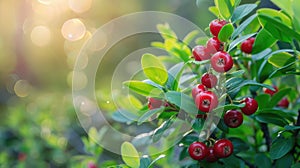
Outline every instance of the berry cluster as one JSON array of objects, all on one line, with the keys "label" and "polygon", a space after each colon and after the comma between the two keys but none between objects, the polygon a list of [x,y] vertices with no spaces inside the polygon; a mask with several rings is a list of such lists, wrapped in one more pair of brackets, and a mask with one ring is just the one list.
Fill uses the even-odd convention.
[{"label": "berry cluster", "polygon": [[241,103],[245,103],[245,105],[242,109],[241,107],[242,114],[240,111],[236,110],[228,110],[224,115],[224,121],[227,126],[231,128],[236,128],[240,126],[243,122],[243,117],[242,113],[246,115],[250,115],[256,112],[258,108],[258,104],[256,100],[248,97],[241,101]]},{"label": "berry cluster", "polygon": [[194,142],[189,146],[188,151],[190,156],[195,160],[196,160],[200,161],[205,159],[206,161],[210,162],[214,162],[218,160],[220,158],[226,158],[230,156],[233,152],[233,146],[230,140],[225,139],[221,139],[217,141],[212,145],[208,146],[205,143],[201,142]]},{"label": "berry cluster", "polygon": [[[277,105],[279,107],[284,108],[288,108],[289,106],[289,99],[288,101],[287,97],[285,97],[281,99]],[[278,87],[274,85],[273,86],[273,87],[275,91],[265,88],[264,89],[264,93],[266,94],[270,94],[268,95],[272,96],[279,91]]]},{"label": "berry cluster", "polygon": [[164,100],[152,98],[150,98],[152,97],[148,98],[148,107],[151,111],[152,110],[156,108],[160,108],[162,106],[168,107],[169,106],[168,102],[165,102]]}]

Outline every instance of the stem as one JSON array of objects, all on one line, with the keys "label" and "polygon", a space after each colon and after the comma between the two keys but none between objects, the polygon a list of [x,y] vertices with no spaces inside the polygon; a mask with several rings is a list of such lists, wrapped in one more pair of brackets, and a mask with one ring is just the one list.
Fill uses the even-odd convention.
[{"label": "stem", "polygon": [[255,168],[255,166],[253,164],[239,156],[236,155],[234,156],[241,160],[250,168]]},{"label": "stem", "polygon": [[263,136],[265,139],[267,147],[267,151],[270,151],[271,143],[272,140],[271,139],[270,134],[268,129],[268,125],[265,123],[260,123],[261,129],[263,132]]}]

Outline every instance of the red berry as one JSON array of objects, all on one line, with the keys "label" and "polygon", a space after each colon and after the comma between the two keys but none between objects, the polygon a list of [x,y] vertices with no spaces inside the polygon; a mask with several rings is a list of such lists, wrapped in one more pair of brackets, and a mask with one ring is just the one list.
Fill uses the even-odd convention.
[{"label": "red berry", "polygon": [[227,126],[231,128],[236,128],[240,126],[243,122],[243,116],[241,112],[236,110],[230,110],[226,112],[224,116],[224,121]]},{"label": "red berry", "polygon": [[203,74],[201,80],[202,84],[206,86],[208,88],[212,88],[216,86],[218,81],[217,77],[213,74],[208,73],[204,73],[206,74]]},{"label": "red berry", "polygon": [[265,94],[270,94],[268,95],[274,96],[272,95],[278,92],[278,87],[274,85],[273,84],[273,88],[276,90],[274,91],[270,89],[266,88],[263,89],[263,90]]},{"label": "red berry", "polygon": [[210,57],[210,54],[208,54],[207,49],[206,47],[199,45],[197,46],[195,46],[192,51],[193,53],[193,55],[196,61],[201,61],[205,60],[210,59],[211,55]]},{"label": "red berry", "polygon": [[206,87],[202,84],[199,84],[195,86],[192,90],[192,95],[195,100],[196,95],[200,93],[201,92],[206,91]]},{"label": "red berry", "polygon": [[221,158],[225,158],[230,156],[233,152],[233,146],[231,142],[232,141],[230,141],[226,139],[223,139],[216,141],[213,147],[214,153],[216,157]]},{"label": "red berry", "polygon": [[224,20],[214,19],[216,20],[211,21],[209,27],[210,27],[210,31],[213,35],[217,37],[219,33],[223,26],[227,24],[228,23]]},{"label": "red berry", "polygon": [[278,106],[284,108],[288,108],[289,104],[289,102],[287,98],[286,97],[282,99],[277,105]]},{"label": "red berry", "polygon": [[206,161],[209,162],[215,162],[219,159],[215,156],[214,152],[214,149],[211,147],[209,147],[208,150],[208,154],[206,158]]},{"label": "red berry", "polygon": [[246,115],[250,115],[254,113],[255,113],[258,108],[258,104],[256,100],[252,98],[246,98],[241,102],[245,103],[245,105],[242,109],[241,107],[242,112]]},{"label": "red berry", "polygon": [[222,51],[224,50],[224,46],[222,42],[220,41],[219,40],[217,37],[212,37],[214,38],[210,38],[207,42],[206,45],[209,52],[209,53],[213,54],[217,52],[218,51]]},{"label": "red berry", "polygon": [[253,38],[250,38],[248,39],[243,42],[242,42],[241,46],[241,50],[245,53],[250,54],[252,52],[252,48],[255,40],[255,38],[251,37]]},{"label": "red berry", "polygon": [[151,110],[157,108],[159,108],[163,105],[165,105],[164,101],[158,99],[152,98],[148,98],[148,108]]},{"label": "red berry", "polygon": [[195,142],[191,144],[188,149],[189,155],[195,160],[200,160],[204,159],[207,155],[208,153],[208,149],[206,145],[202,142]]},{"label": "red berry", "polygon": [[18,155],[18,161],[23,162],[21,161],[25,161],[27,156],[26,155],[25,153],[20,152]]},{"label": "red berry", "polygon": [[209,112],[211,111],[218,106],[218,97],[215,95],[216,94],[210,91],[204,91],[202,92],[201,92],[197,95],[195,99],[195,103],[198,109],[203,112]]},{"label": "red berry", "polygon": [[229,71],[232,67],[233,65],[233,61],[231,56],[227,53],[223,51],[220,51],[216,53],[212,56],[211,61],[211,65],[213,69],[217,72],[225,72]]},{"label": "red berry", "polygon": [[89,162],[87,167],[90,168],[97,168],[97,165],[95,163],[91,162]]}]

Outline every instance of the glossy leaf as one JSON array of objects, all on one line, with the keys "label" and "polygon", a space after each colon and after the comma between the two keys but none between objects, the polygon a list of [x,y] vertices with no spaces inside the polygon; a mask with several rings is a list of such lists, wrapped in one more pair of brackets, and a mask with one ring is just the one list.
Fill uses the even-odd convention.
[{"label": "glossy leaf", "polygon": [[242,33],[244,29],[246,29],[249,24],[255,19],[257,18],[257,15],[255,14],[253,15],[240,24],[241,25],[237,27],[234,31],[231,38],[234,39]]},{"label": "glossy leaf", "polygon": [[276,160],[275,165],[276,168],[291,167],[293,163],[294,159],[293,155],[289,153],[284,156]]},{"label": "glossy leaf", "polygon": [[239,6],[234,10],[231,20],[234,23],[239,20],[246,16],[254,10],[257,6],[256,4],[244,4]]},{"label": "glossy leaf", "polygon": [[252,53],[255,54],[260,52],[268,48],[269,48],[275,44],[277,40],[266,30],[264,28],[260,30],[256,37],[256,39],[253,46],[253,50]]},{"label": "glossy leaf", "polygon": [[173,124],[174,119],[173,121],[173,118],[170,119],[162,123],[158,128],[154,130],[153,137],[152,135],[153,142],[156,142],[160,140],[166,130],[170,128],[169,127]]},{"label": "glossy leaf", "polygon": [[286,125],[288,125],[288,122],[283,118],[279,115],[277,114],[271,114],[261,113],[259,114],[255,114],[254,118],[260,122],[265,123],[269,123],[283,127]]},{"label": "glossy leaf", "polygon": [[234,152],[235,154],[243,151],[247,151],[250,147],[249,146],[246,142],[239,138],[231,137],[233,138],[229,138],[229,139],[232,143],[234,147]]},{"label": "glossy leaf", "polygon": [[233,12],[233,5],[232,5],[230,0],[214,0],[216,6],[219,10],[219,15],[223,17],[225,19],[229,19],[231,16]]},{"label": "glossy leaf", "polygon": [[218,35],[218,39],[223,42],[226,42],[231,36],[234,30],[234,28],[232,24],[231,23],[227,23],[229,24],[224,25],[220,31]]},{"label": "glossy leaf", "polygon": [[164,108],[165,107],[160,107],[162,108],[158,108],[150,110],[143,114],[138,120],[138,125],[142,124],[144,122],[154,115],[155,114],[163,112]]},{"label": "glossy leaf", "polygon": [[284,88],[286,89],[282,89],[280,90],[272,96],[271,100],[268,104],[268,107],[272,107],[276,106],[281,99],[291,92],[292,89],[290,88]]},{"label": "glossy leaf", "polygon": [[140,160],[139,155],[135,147],[129,142],[124,142],[121,146],[121,152],[122,158],[126,165],[127,165],[133,168],[139,168],[140,164]]},{"label": "glossy leaf", "polygon": [[168,77],[168,75],[167,71],[165,67],[160,61],[157,57],[151,54],[144,54],[141,61],[143,70],[145,75],[151,80],[156,83],[160,85],[164,85],[167,81]]},{"label": "glossy leaf", "polygon": [[271,0],[272,4],[273,3],[288,14],[289,16],[293,16],[294,13],[292,7],[293,7],[292,4],[293,0],[284,0],[286,1],[278,0]]},{"label": "glossy leaf", "polygon": [[163,96],[163,91],[160,89],[154,86],[141,81],[127,81],[123,83],[123,84],[128,87],[133,91],[141,95],[146,96],[154,97],[158,97],[158,98]]},{"label": "glossy leaf", "polygon": [[236,39],[230,43],[228,51],[229,52],[233,49],[238,45],[249,38],[254,36],[256,34],[254,33],[252,34],[250,34],[242,36]]},{"label": "glossy leaf", "polygon": [[195,37],[197,37],[198,34],[199,36],[199,31],[197,30],[193,30],[195,31],[192,31],[185,36],[183,40],[183,44],[184,43],[187,45],[191,43]]},{"label": "glossy leaf", "polygon": [[257,167],[258,168],[267,168],[272,167],[272,163],[270,158],[264,154],[263,153],[259,153],[255,155],[255,164]]},{"label": "glossy leaf", "polygon": [[179,92],[171,91],[166,93],[166,98],[168,101],[169,102],[174,104],[182,109],[186,112],[194,115],[198,113],[198,111],[197,107],[196,107],[193,99],[189,96],[183,93]]},{"label": "glossy leaf", "polygon": [[280,137],[276,139],[272,142],[272,144],[270,150],[270,155],[271,159],[278,159],[284,156],[285,155],[293,148],[294,144],[294,139],[292,138],[286,138]]},{"label": "glossy leaf", "polygon": [[282,52],[280,53],[274,54],[270,57],[269,58],[268,60],[270,64],[271,63],[274,66],[278,68],[282,67],[294,61],[295,60],[293,56],[290,54],[286,52]]},{"label": "glossy leaf", "polygon": [[257,102],[260,109],[263,109],[267,107],[268,106],[268,102],[270,101],[271,96],[268,94],[261,94],[257,96],[256,95],[255,99]]}]

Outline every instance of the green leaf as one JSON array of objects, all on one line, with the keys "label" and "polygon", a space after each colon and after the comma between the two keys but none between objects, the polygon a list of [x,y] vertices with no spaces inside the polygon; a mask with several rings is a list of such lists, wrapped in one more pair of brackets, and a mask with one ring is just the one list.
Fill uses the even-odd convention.
[{"label": "green leaf", "polygon": [[213,14],[217,17],[219,17],[219,10],[216,6],[212,6],[208,8],[211,13]]},{"label": "green leaf", "polygon": [[172,92],[167,92],[165,96],[168,101],[169,102],[173,104],[174,104],[182,109],[186,112],[194,115],[198,114],[198,110],[196,106],[195,105],[194,100],[189,96],[183,93],[179,92],[171,91]]},{"label": "green leaf", "polygon": [[290,88],[284,88],[286,89],[282,89],[278,92],[273,95],[270,102],[268,103],[268,107],[272,107],[271,108],[277,105],[280,100],[284,97],[291,92],[292,89]]},{"label": "green leaf", "polygon": [[292,55],[286,52],[280,52],[282,53],[273,54],[270,58],[269,56],[268,62],[274,66],[278,68],[282,67],[294,61],[295,59]]},{"label": "green leaf", "polygon": [[226,42],[231,36],[234,30],[234,28],[232,24],[231,23],[227,23],[229,24],[224,25],[220,31],[218,35],[218,39],[223,42]]},{"label": "green leaf", "polygon": [[272,167],[272,164],[271,159],[264,154],[263,153],[259,153],[255,155],[255,164],[257,168],[268,168]]},{"label": "green leaf", "polygon": [[253,11],[257,6],[256,4],[244,4],[242,5],[237,7],[234,11],[232,16],[231,21],[234,23],[239,20],[241,19]]},{"label": "green leaf", "polygon": [[140,160],[139,155],[135,147],[129,142],[124,142],[121,146],[121,152],[122,158],[125,164],[133,168],[139,168],[140,164]]},{"label": "green leaf", "polygon": [[151,163],[151,159],[147,156],[148,157],[144,157],[140,159],[140,167],[138,168],[145,168],[149,167],[149,166]]},{"label": "green leaf", "polygon": [[[285,36],[283,37],[293,37],[299,41],[300,39],[300,34],[296,32],[290,27],[283,23],[279,20],[274,18],[274,16],[269,16],[265,14],[260,14],[259,17],[260,20],[264,20],[267,24],[269,24],[271,25],[267,28],[275,28],[277,29],[277,34],[281,35],[280,32]],[[271,31],[271,33],[273,29],[272,30]]]},{"label": "green leaf", "polygon": [[269,20],[263,17],[260,16],[266,16],[272,19],[273,20],[279,21],[280,23],[289,27],[290,29],[292,26],[292,24],[290,18],[284,14],[280,11],[273,9],[268,8],[264,8],[257,10],[259,21],[260,19],[260,22],[264,27],[268,21]]},{"label": "green leaf", "polygon": [[291,63],[284,66],[280,68],[273,71],[269,76],[270,79],[276,77],[287,74],[298,74],[295,71],[295,62],[291,62]]},{"label": "green leaf", "polygon": [[241,25],[237,27],[232,34],[231,38],[234,39],[242,33],[244,29],[246,29],[249,24],[255,19],[257,18],[257,14],[255,14],[253,15],[240,24]]},{"label": "green leaf", "polygon": [[300,126],[294,126],[288,125],[284,127],[285,129],[285,130],[289,131],[293,130],[297,130],[300,129]]},{"label": "green leaf", "polygon": [[137,117],[136,115],[132,113],[127,111],[128,110],[119,110],[115,112],[112,115],[112,119],[116,121],[121,123],[125,123],[129,124],[137,120],[138,119],[138,115]]},{"label": "green leaf", "polygon": [[204,123],[204,120],[199,118],[196,118],[193,123],[192,128],[197,131],[201,131],[203,127]]},{"label": "green leaf", "polygon": [[276,160],[275,164],[275,168],[291,167],[293,163],[294,158],[292,154],[288,154],[282,157],[277,160]]},{"label": "green leaf", "polygon": [[257,102],[260,109],[263,109],[267,107],[268,106],[268,102],[270,101],[271,96],[268,94],[261,94],[257,96],[256,95],[255,99]]},{"label": "green leaf", "polygon": [[225,111],[227,111],[233,109],[238,109],[243,107],[246,105],[243,103],[239,104],[229,104],[217,107],[215,110],[216,111],[220,110]]},{"label": "green leaf", "polygon": [[[293,117],[292,113],[287,113],[283,111],[280,109],[264,108],[262,110],[261,106],[260,109],[255,113],[258,114],[273,115],[278,115],[285,119],[289,120],[290,122],[294,122],[294,115]],[[268,102],[265,103],[268,104]]]},{"label": "green leaf", "polygon": [[183,69],[184,71],[185,64],[182,62],[179,63],[170,68],[168,72],[169,74],[169,78],[167,83],[167,87],[168,85],[169,89],[177,91],[176,90],[178,89],[178,85],[180,80],[180,78],[182,75]]},{"label": "green leaf", "polygon": [[156,142],[160,140],[166,130],[173,124],[174,120],[173,118],[170,119],[162,123],[158,128],[154,130],[153,137],[152,135],[153,142]]},{"label": "green leaf", "polygon": [[193,30],[195,31],[192,31],[185,36],[183,40],[183,43],[187,45],[191,43],[194,38],[197,37],[198,33],[199,35],[199,31],[197,30]]},{"label": "green leaf", "polygon": [[245,70],[237,70],[239,71],[235,71],[231,73],[226,74],[226,77],[238,77],[242,76],[245,72]]},{"label": "green leaf", "polygon": [[272,4],[273,3],[288,14],[289,16],[293,16],[293,12],[294,14],[292,7],[293,7],[292,5],[292,1],[294,0],[284,0],[286,1],[280,0],[271,0]]},{"label": "green leaf", "polygon": [[214,0],[216,6],[219,10],[219,15],[223,17],[223,18],[227,20],[232,16],[233,10],[233,5],[232,5],[230,0]]},{"label": "green leaf", "polygon": [[236,39],[230,43],[228,51],[229,52],[233,49],[238,45],[249,38],[255,35],[257,33],[252,33],[254,34],[250,34],[242,36]]},{"label": "green leaf", "polygon": [[293,165],[292,166],[291,168],[300,168],[300,163],[296,163]]},{"label": "green leaf", "polygon": [[149,118],[155,114],[163,112],[164,108],[165,107],[160,107],[162,108],[158,108],[151,110],[150,110],[143,114],[138,120],[138,125],[142,124],[144,122],[149,119]]},{"label": "green leaf", "polygon": [[293,148],[294,144],[295,143],[293,138],[284,138],[280,136],[281,137],[279,137],[273,141],[270,150],[270,156],[272,160],[278,159],[284,156],[285,155]]},{"label": "green leaf", "polygon": [[300,33],[300,17],[299,19],[300,13],[300,6],[298,5],[300,2],[300,0],[293,0],[292,3],[291,8],[292,6],[293,13],[294,15],[293,16],[289,15],[293,18],[293,27],[297,33]]},{"label": "green leaf", "polygon": [[160,155],[155,159],[151,162],[151,164],[146,168],[151,168],[154,164],[155,163],[159,160],[165,158],[166,155],[162,155],[164,154]]},{"label": "green leaf", "polygon": [[167,71],[165,67],[160,61],[157,57],[151,54],[144,54],[141,61],[143,70],[145,75],[151,80],[156,83],[160,85],[164,85],[167,81],[168,77],[168,75]]},{"label": "green leaf", "polygon": [[260,52],[268,48],[269,48],[275,44],[277,40],[266,30],[264,28],[260,30],[256,37],[256,39],[253,46],[253,50],[252,53],[255,54]]},{"label": "green leaf", "polygon": [[228,139],[232,142],[232,143],[234,147],[234,153],[236,154],[243,151],[247,151],[250,147],[249,146],[246,142],[239,138],[232,137]]},{"label": "green leaf", "polygon": [[223,118],[222,117],[217,125],[217,129],[218,128],[224,132],[227,133],[229,133],[229,129],[227,125],[225,123]]},{"label": "green leaf", "polygon": [[252,55],[252,59],[255,61],[260,60],[268,56],[272,51],[270,48],[267,48],[267,49],[259,53],[255,54]]},{"label": "green leaf", "polygon": [[154,86],[141,81],[127,81],[122,84],[126,86],[129,88],[133,91],[141,95],[146,96],[155,97],[159,98],[163,96],[163,91],[160,89]]},{"label": "green leaf", "polygon": [[168,39],[177,39],[177,37],[174,31],[172,30],[171,29],[169,25],[167,24],[159,24],[158,23],[157,28],[161,35],[165,40]]},{"label": "green leaf", "polygon": [[284,118],[283,119],[280,115],[276,114],[260,113],[259,114],[255,114],[254,116],[257,121],[264,123],[269,123],[283,127],[286,125],[288,125],[288,123]]}]

